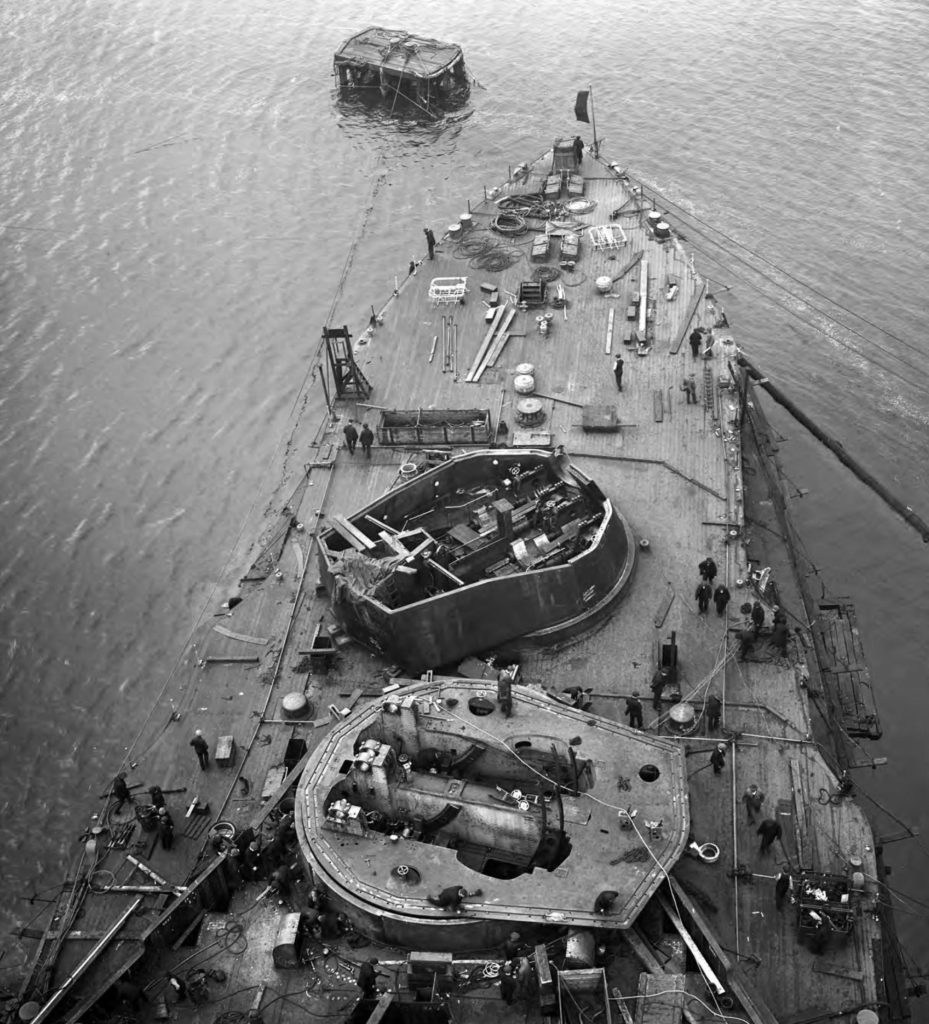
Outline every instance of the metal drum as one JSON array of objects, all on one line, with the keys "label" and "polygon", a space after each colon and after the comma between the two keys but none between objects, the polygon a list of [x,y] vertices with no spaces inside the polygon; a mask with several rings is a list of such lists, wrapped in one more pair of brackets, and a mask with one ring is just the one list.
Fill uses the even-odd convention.
[{"label": "metal drum", "polygon": [[671,707],[669,714],[669,719],[668,724],[670,731],[680,734],[687,732],[692,728],[695,718],[695,711],[694,706],[686,702],[681,702]]},{"label": "metal drum", "polygon": [[535,368],[533,364],[527,363],[521,363],[516,366],[515,371],[516,375],[534,375]]},{"label": "metal drum", "polygon": [[522,426],[534,426],[543,422],[545,417],[540,400],[532,397],[519,400],[516,404],[516,420]]},{"label": "metal drum", "polygon": [[517,374],[514,379],[514,388],[517,393],[524,394],[533,394],[535,387],[535,378],[530,374]]}]

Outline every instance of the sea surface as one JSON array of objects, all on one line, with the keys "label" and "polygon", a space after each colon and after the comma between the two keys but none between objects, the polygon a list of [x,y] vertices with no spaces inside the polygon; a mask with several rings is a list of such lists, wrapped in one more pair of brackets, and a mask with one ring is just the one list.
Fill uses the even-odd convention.
[{"label": "sea surface", "polygon": [[[220,576],[254,501],[265,495],[320,332],[334,306],[360,330],[422,245],[424,223],[440,234],[474,197],[562,135],[592,132],[572,119],[575,91],[591,86],[602,151],[657,191],[726,309],[736,337],[763,371],[917,513],[929,519],[929,314],[926,309],[929,162],[925,150],[929,9],[923,0],[691,0],[687,3],[365,2],[302,0],[31,0],[0,5],[0,934],[28,922],[59,881],[92,806],[123,758]],[[887,845],[901,937],[916,966],[929,968],[929,809],[927,805],[927,554],[923,540],[794,421],[772,412],[780,431],[807,550],[829,593],[854,599],[877,690],[886,738],[861,750],[862,761],[887,756],[887,767],[855,770],[856,781],[888,812],[927,836]],[[476,82],[466,107],[438,121],[339,103],[332,87],[332,55],[342,40],[372,23],[460,43]],[[8,939],[0,986],[15,975],[28,949]],[[878,825],[888,835],[901,827],[881,811]]]}]

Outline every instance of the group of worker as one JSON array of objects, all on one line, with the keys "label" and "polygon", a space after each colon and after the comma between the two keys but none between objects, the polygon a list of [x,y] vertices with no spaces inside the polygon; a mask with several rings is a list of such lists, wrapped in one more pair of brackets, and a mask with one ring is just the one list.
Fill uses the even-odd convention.
[{"label": "group of worker", "polygon": [[365,457],[370,459],[371,455],[371,449],[374,439],[374,435],[367,423],[362,423],[360,433],[356,428],[352,420],[349,420],[343,428],[343,433],[350,456],[354,454],[357,445],[360,441]]},{"label": "group of worker", "polygon": [[118,814],[126,803],[132,804],[136,809],[136,814],[143,822],[154,817],[154,826],[157,831],[163,849],[169,850],[173,847],[174,837],[174,821],[167,807],[163,789],[155,784],[148,789],[149,802],[146,808],[138,804],[132,790],[139,786],[129,786],[126,771],[120,771],[113,780],[110,794],[114,802],[113,813]]},{"label": "group of worker", "polygon": [[[754,650],[760,639],[766,620],[766,613],[763,605],[757,599],[752,605],[749,613],[751,625],[746,625],[736,634],[739,642],[738,661],[745,661]],[[787,616],[783,608],[775,606],[771,628],[765,639],[780,658],[786,658],[790,632],[787,623]]]}]

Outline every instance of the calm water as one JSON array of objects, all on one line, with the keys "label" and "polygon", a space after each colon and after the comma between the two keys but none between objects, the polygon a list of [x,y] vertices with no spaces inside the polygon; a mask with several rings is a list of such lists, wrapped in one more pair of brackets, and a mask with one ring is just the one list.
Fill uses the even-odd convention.
[{"label": "calm water", "polygon": [[[0,714],[2,773],[0,933],[27,920],[34,910],[21,897],[54,885],[85,819],[84,809],[117,765],[171,669],[234,543],[253,497],[267,492],[279,443],[354,242],[352,274],[336,315],[359,326],[421,243],[423,222],[442,228],[461,213],[464,199],[574,129],[573,92],[591,82],[604,149],[688,214],[680,223],[739,334],[761,367],[919,513],[929,518],[927,322],[923,299],[929,259],[921,228],[929,219],[924,123],[929,12],[917,0],[785,0],[764,6],[743,0],[692,0],[690,4],[588,3],[571,18],[555,3],[384,4],[275,0],[150,0],[138,5],[97,0],[35,0],[0,6]],[[927,834],[925,736],[929,705],[925,682],[926,550],[919,538],[790,421],[779,420],[789,473],[808,493],[799,511],[810,556],[835,592],[855,599],[880,698],[886,741],[861,754],[889,756],[889,767],[856,775],[883,805]],[[332,95],[331,56],[342,39],[372,22],[457,41],[479,83],[466,110],[429,125],[341,108]],[[912,841],[889,847],[904,942],[918,963],[929,965],[929,847]],[[14,968],[23,953],[14,947],[0,965]]]}]

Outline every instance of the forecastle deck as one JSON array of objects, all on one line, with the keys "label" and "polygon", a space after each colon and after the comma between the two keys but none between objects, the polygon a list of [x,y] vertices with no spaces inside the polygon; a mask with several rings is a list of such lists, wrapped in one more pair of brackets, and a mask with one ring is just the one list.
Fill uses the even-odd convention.
[{"label": "forecastle deck", "polygon": [[[396,291],[353,351],[374,392],[335,402],[334,415],[299,420],[258,549],[234,553],[235,574],[220,597],[241,597],[228,619],[219,599],[209,611],[134,753],[129,784],[162,785],[179,826],[176,847],[166,851],[133,824],[126,850],[99,841],[82,866],[74,904],[48,933],[49,975],[24,993],[42,1006],[42,1018],[76,1019],[154,939],[169,947],[208,910],[244,909],[242,893],[230,897],[230,879],[207,838],[217,818],[273,836],[268,810],[336,719],[350,721],[351,708],[373,697],[380,705],[390,665],[357,645],[338,646],[313,665],[314,642],[334,624],[312,567],[314,536],[326,516],[350,514],[381,497],[399,478],[402,465],[427,463],[427,455],[375,445],[369,459],[340,445],[347,420],[375,422],[380,409],[490,409],[497,443],[512,443],[521,395],[512,387],[517,365],[532,364],[542,422],[533,424],[531,443],[559,445],[623,512],[639,545],[639,566],[623,603],[596,631],[569,645],[523,655],[521,683],[559,692],[572,684],[592,689],[594,713],[623,722],[624,698],[639,690],[645,703],[645,733],[677,745],[687,767],[691,833],[699,844],[714,842],[722,853],[715,864],[684,856],[673,875],[698,902],[714,941],[697,936],[701,954],[721,976],[726,996],[751,986],[751,1020],[789,1020],[807,1012],[874,1005],[880,1000],[875,847],[865,815],[852,799],[829,800],[837,781],[814,742],[805,682],[818,673],[804,638],[809,626],[792,579],[775,580],[793,631],[783,658],[770,644],[766,625],[744,662],[737,658],[743,601],[761,599],[771,620],[773,590],[755,593],[744,498],[741,422],[741,378],[732,374],[736,340],[721,326],[709,356],[693,357],[686,339],[696,325],[714,327],[721,317],[671,229],[661,238],[640,193],[621,170],[587,154],[558,190],[567,202],[580,177],[585,201],[552,220],[523,217],[530,229],[522,234],[493,231],[500,195],[553,191],[551,153],[470,208],[466,239],[441,238],[434,260],[424,258],[410,275],[402,258]],[[847,902],[855,924],[849,935],[828,935],[825,952],[816,956],[798,934],[799,905],[775,906],[775,875],[785,866],[796,878],[802,868],[850,880],[854,867],[865,881]],[[499,358],[472,383],[464,379],[488,331],[482,296],[517,297],[534,276],[534,236],[548,233],[548,293],[558,304],[514,311]],[[232,994],[272,972],[268,946],[281,910],[263,905],[261,913],[240,918],[252,943],[250,956],[223,955],[229,984],[213,994],[224,1010],[247,1011],[252,997]],[[639,971],[662,972],[657,952],[675,927],[666,911],[652,903],[628,932],[639,953],[631,962],[614,943],[611,982],[634,1007]],[[694,713],[671,739],[669,691],[652,709],[648,687],[664,651],[676,650],[677,686]],[[711,554],[733,598],[721,615],[696,610],[697,564]],[[765,794],[761,813],[782,825],[781,839],[764,855],[740,797],[751,782]],[[211,739],[234,736],[239,754],[201,773],[187,742],[197,726]],[[432,279],[467,277],[465,301],[439,306],[429,293]],[[615,408],[622,427],[607,432],[583,430],[584,412],[591,406]],[[237,584],[261,551],[274,553],[265,580]],[[135,818],[111,805],[101,820],[105,840]],[[578,254],[558,268],[559,230],[578,237]],[[711,689],[723,700],[720,728],[710,730],[704,707]],[[430,891],[458,882],[457,866],[437,864]],[[147,892],[151,877],[140,878],[126,852],[139,856],[163,881]],[[274,982],[288,993],[303,993],[306,982],[298,970]],[[666,971],[696,976],[693,955],[668,960]],[[430,360],[435,338],[446,339],[449,317],[456,343]],[[710,752],[722,741],[727,761],[718,775],[709,765]],[[612,369],[617,351],[626,359],[620,393]],[[680,385],[695,373],[697,402],[688,402]],[[492,245],[498,255],[477,268],[470,263]],[[184,817],[195,796],[210,814]],[[355,322],[358,312],[337,310],[332,323]],[[487,667],[470,660],[461,672],[473,679]],[[309,1012],[326,1016],[332,1007],[310,1001]],[[589,229],[621,224],[626,242],[616,233]],[[209,878],[194,893],[174,887]],[[195,1012],[179,1004],[172,1008],[185,1021]],[[603,293],[594,284],[602,277],[616,278]],[[687,1000],[686,1011],[699,1019],[699,1003]],[[552,312],[543,334],[536,317]],[[707,1000],[706,984],[698,979],[694,990]]]}]

